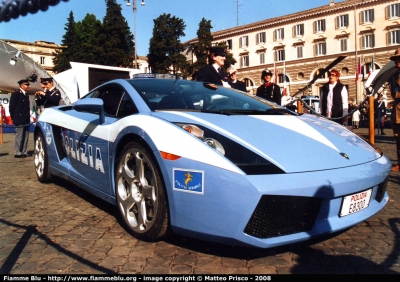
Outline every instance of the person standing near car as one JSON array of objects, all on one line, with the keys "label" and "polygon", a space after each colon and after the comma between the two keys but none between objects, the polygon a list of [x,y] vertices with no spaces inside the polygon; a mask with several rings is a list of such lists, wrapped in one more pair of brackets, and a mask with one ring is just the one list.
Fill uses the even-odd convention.
[{"label": "person standing near car", "polygon": [[264,82],[262,85],[257,88],[256,96],[277,103],[275,104],[281,105],[281,94],[280,87],[276,84],[271,81],[272,76],[272,72],[270,70],[266,69],[266,70],[262,71],[261,78]]},{"label": "person standing near car", "polygon": [[244,82],[238,80],[237,77],[237,70],[233,67],[231,67],[227,69],[229,80],[228,82],[231,87],[232,88],[245,92],[247,92],[246,85]]},{"label": "person standing near car", "polygon": [[201,67],[196,77],[196,80],[199,81],[207,82],[226,87],[230,87],[228,80],[228,76],[223,69],[226,58],[226,56],[224,48],[218,47],[213,47],[209,49],[208,65]]},{"label": "person standing near car", "polygon": [[375,127],[379,129],[380,129],[380,135],[386,135],[384,132],[384,124],[386,117],[386,109],[385,102],[383,99],[383,94],[380,94],[375,100],[374,107],[375,113]]},{"label": "person standing near car", "polygon": [[395,52],[393,56],[390,57],[390,60],[394,61],[395,65],[397,69],[396,73],[391,76],[388,82],[389,82],[390,92],[392,96],[393,102],[391,121],[394,135],[396,142],[397,160],[397,164],[393,165],[391,170],[396,172],[400,171],[400,47]]},{"label": "person standing near car", "polygon": [[41,78],[41,84],[43,88],[44,86],[44,91],[37,91],[35,94],[35,99],[37,106],[41,107],[46,108],[54,106],[58,106],[61,99],[61,94],[59,90],[54,86],[53,79],[51,78]]},{"label": "person standing near car", "polygon": [[[340,74],[338,70],[332,69],[329,73],[329,82],[323,85],[321,90],[320,97],[320,104],[319,102],[321,116],[322,115],[328,118],[339,118],[348,115],[348,92],[346,88],[340,81]],[[346,122],[348,118],[343,119],[339,119],[333,121],[342,124]]]},{"label": "person standing near car", "polygon": [[12,93],[10,99],[9,110],[11,118],[15,126],[14,145],[15,153],[14,158],[25,158],[28,156],[27,152],[28,140],[29,136],[30,116],[30,103],[28,93],[30,84],[28,79],[23,79],[18,82],[20,88]]},{"label": "person standing near car", "polygon": [[352,115],[352,123],[353,129],[358,129],[359,127],[360,118],[361,114],[358,108],[357,109],[357,104],[355,104],[355,110]]},{"label": "person standing near car", "polygon": [[281,104],[282,106],[289,107],[293,105],[292,103],[290,106],[286,106],[288,105],[293,101],[292,96],[291,98],[290,94],[285,91],[283,91],[281,99]]}]

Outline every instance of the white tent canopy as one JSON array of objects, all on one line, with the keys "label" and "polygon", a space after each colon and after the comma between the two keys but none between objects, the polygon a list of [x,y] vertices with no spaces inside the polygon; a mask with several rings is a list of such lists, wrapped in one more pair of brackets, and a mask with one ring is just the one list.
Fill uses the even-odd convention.
[{"label": "white tent canopy", "polygon": [[70,61],[71,69],[52,76],[59,84],[63,88],[71,103],[75,102],[80,97],[84,95],[94,88],[102,83],[115,78],[131,78],[135,74],[141,71],[138,69],[115,67],[91,64],[72,62]]},{"label": "white tent canopy", "polygon": [[[12,46],[0,40],[0,66],[1,70],[0,83],[0,90],[8,91],[11,92],[18,88],[19,86],[17,82],[22,79],[29,79],[33,74],[37,74],[37,78],[39,81],[39,77],[51,77],[43,68],[29,57],[19,50]],[[35,82],[31,81],[31,92],[41,90],[38,80]]]},{"label": "white tent canopy", "polygon": [[[39,84],[40,78],[53,77],[54,84],[60,91],[63,99],[66,104],[72,103],[95,87],[109,80],[117,78],[131,78],[133,74],[142,72],[138,69],[126,68],[71,62],[71,69],[52,76],[45,71],[42,67],[18,49],[0,40],[0,67],[1,71],[0,80],[0,89],[10,93],[16,90],[19,86],[17,82],[22,79],[29,79],[31,84],[29,94],[33,96],[33,93],[42,89]],[[36,80],[33,78],[36,76]]]}]

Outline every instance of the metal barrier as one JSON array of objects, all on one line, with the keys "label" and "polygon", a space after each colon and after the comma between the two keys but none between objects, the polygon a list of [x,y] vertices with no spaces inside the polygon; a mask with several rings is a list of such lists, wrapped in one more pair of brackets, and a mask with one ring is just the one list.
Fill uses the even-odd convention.
[{"label": "metal barrier", "polygon": [[[346,115],[342,117],[336,118],[328,118],[318,113],[303,100],[300,97],[287,104],[285,107],[293,104],[297,102],[297,109],[298,113],[303,113],[303,107],[307,108],[311,113],[324,118],[334,121],[343,119],[351,116],[356,110],[360,110],[368,100],[369,104],[369,142],[373,144],[375,143],[375,130],[374,107],[374,96],[367,96],[360,104],[359,106]],[[8,126],[10,125],[4,126],[0,118],[0,144],[3,144],[3,127],[22,127],[33,124],[35,123],[33,122],[26,125],[14,126],[16,125]]]},{"label": "metal barrier", "polygon": [[13,125],[3,124],[2,119],[0,119],[0,144],[4,144],[3,133],[3,128],[17,128],[21,127],[30,126],[33,124],[35,124],[35,122],[32,122],[28,124],[24,125],[17,125],[19,126]]},{"label": "metal barrier", "polygon": [[303,113],[303,107],[307,108],[310,112],[311,113],[324,118],[327,119],[334,121],[344,119],[348,117],[352,116],[355,111],[359,110],[364,107],[364,105],[368,100],[369,106],[369,142],[372,144],[376,143],[375,142],[375,129],[374,108],[374,97],[372,96],[367,96],[360,104],[359,106],[344,116],[336,118],[328,118],[318,113],[303,100],[300,98],[298,98],[284,106],[293,105],[291,104],[297,103],[297,112],[299,113]]}]

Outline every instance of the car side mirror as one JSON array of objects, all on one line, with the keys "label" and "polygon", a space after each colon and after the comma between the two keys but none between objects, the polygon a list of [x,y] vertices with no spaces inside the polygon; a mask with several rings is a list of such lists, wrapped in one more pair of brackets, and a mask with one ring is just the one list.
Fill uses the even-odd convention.
[{"label": "car side mirror", "polygon": [[87,112],[100,115],[99,116],[99,124],[103,124],[105,122],[105,118],[104,103],[102,99],[98,98],[87,98],[76,101],[73,106],[73,109],[80,112]]}]

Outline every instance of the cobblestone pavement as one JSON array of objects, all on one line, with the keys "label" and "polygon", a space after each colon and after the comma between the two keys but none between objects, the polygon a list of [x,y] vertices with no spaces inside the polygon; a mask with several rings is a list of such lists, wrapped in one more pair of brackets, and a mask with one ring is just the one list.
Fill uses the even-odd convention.
[{"label": "cobblestone pavement", "polygon": [[[335,236],[325,237],[315,241],[270,249],[257,249],[228,246],[210,243],[179,236],[174,236],[164,241],[152,243],[137,240],[126,232],[118,222],[116,209],[111,205],[96,198],[69,183],[59,180],[55,183],[47,184],[39,183],[33,170],[33,158],[19,159],[13,158],[13,134],[4,134],[4,143],[0,145],[0,274],[102,274],[106,273],[131,274],[293,274],[297,273],[392,274],[400,274],[400,173],[391,173],[388,189],[390,200],[384,209],[371,219]],[[375,142],[393,162],[395,158],[395,145],[392,136],[377,136]],[[367,129],[357,129],[356,133],[367,137]],[[30,147],[33,154],[33,135],[30,133]]]}]

